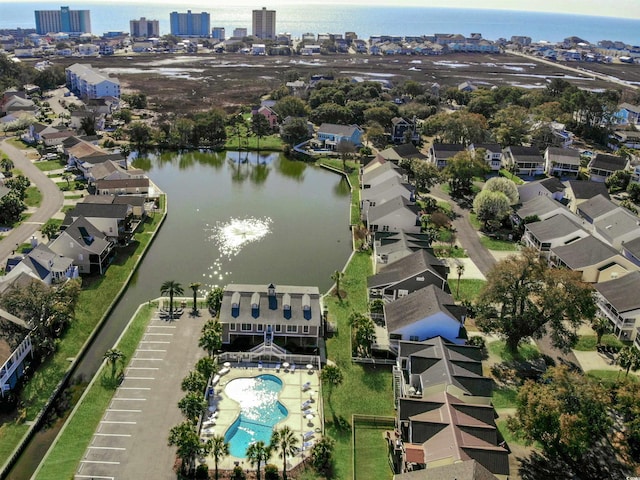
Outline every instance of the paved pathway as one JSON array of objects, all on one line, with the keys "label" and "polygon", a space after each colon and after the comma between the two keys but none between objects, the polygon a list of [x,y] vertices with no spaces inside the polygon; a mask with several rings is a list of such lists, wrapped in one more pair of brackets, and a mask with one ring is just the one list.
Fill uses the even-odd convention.
[{"label": "paved pathway", "polygon": [[42,195],[42,204],[27,220],[14,229],[0,241],[0,264],[4,265],[7,259],[15,251],[16,246],[26,242],[40,229],[42,225],[56,214],[61,208],[63,204],[63,194],[53,181],[52,181],[27,158],[25,151],[15,147],[5,140],[0,143],[0,149],[9,156],[16,168],[22,171],[40,191]]}]

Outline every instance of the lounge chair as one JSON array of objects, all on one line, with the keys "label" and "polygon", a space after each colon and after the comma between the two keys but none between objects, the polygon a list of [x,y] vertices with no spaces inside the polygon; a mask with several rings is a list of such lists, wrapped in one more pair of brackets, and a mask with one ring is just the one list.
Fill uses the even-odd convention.
[{"label": "lounge chair", "polygon": [[303,438],[305,442],[309,440],[314,437],[315,432],[313,431],[307,431],[303,436]]},{"label": "lounge chair", "polygon": [[311,408],[308,408],[302,411],[303,418],[310,414],[316,416]]},{"label": "lounge chair", "polygon": [[294,373],[296,369],[296,365],[294,363],[291,367],[291,373]]},{"label": "lounge chair", "polygon": [[260,372],[263,368],[263,366],[262,362],[259,362],[258,365],[258,369]]},{"label": "lounge chair", "polygon": [[307,400],[301,404],[301,410],[306,410],[309,406],[310,408],[311,402],[312,404],[311,400]]},{"label": "lounge chair", "polygon": [[281,364],[279,363],[277,363],[275,367],[276,372],[279,372],[281,367]]},{"label": "lounge chair", "polygon": [[303,384],[301,388],[303,392],[309,390],[311,386],[311,382],[307,382]]},{"label": "lounge chair", "polygon": [[312,447],[314,443],[313,441],[303,442],[302,450],[304,451]]}]

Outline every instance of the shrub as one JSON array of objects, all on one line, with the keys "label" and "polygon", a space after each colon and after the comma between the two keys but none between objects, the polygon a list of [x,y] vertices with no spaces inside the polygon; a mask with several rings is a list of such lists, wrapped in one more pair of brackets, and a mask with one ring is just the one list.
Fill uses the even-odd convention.
[{"label": "shrub", "polygon": [[234,467],[233,471],[232,476],[231,475],[232,480],[245,480],[246,476],[241,466],[238,465]]},{"label": "shrub", "polygon": [[277,466],[273,464],[266,464],[264,470],[264,476],[265,480],[279,480],[279,475]]},{"label": "shrub", "polygon": [[197,466],[195,478],[198,479],[208,479],[209,477],[209,470],[207,465],[205,464],[201,464]]},{"label": "shrub", "polygon": [[468,345],[469,345],[482,348],[482,349],[486,349],[486,342],[483,336],[471,336],[467,341]]}]

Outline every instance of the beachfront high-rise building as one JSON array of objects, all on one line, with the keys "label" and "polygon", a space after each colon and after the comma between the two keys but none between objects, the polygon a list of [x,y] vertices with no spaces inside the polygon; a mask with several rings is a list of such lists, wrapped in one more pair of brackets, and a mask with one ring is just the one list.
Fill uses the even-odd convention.
[{"label": "beachfront high-rise building", "polygon": [[276,35],[276,10],[267,10],[265,6],[260,10],[254,10],[252,15],[253,21],[252,25],[253,29],[252,32],[254,37],[264,39],[275,39]]},{"label": "beachfront high-rise building", "polygon": [[240,28],[235,28],[233,31],[233,38],[239,38],[241,39],[247,37],[247,28],[242,28],[238,27]]},{"label": "beachfront high-rise building", "polygon": [[58,10],[35,10],[36,33],[40,35],[45,35],[48,33],[91,33],[90,10],[72,10],[67,6],[63,6]]},{"label": "beachfront high-rise building", "polygon": [[145,38],[154,37],[159,37],[159,20],[148,20],[144,17],[142,17],[138,20],[130,20],[130,33],[132,37],[136,38],[147,37]]},{"label": "beachfront high-rise building", "polygon": [[191,37],[210,37],[210,14],[205,12],[199,13],[192,13],[190,9],[185,13],[171,12],[170,17],[171,35]]},{"label": "beachfront high-rise building", "polygon": [[223,41],[225,40],[226,33],[224,27],[213,27],[212,32],[212,38],[216,40]]}]

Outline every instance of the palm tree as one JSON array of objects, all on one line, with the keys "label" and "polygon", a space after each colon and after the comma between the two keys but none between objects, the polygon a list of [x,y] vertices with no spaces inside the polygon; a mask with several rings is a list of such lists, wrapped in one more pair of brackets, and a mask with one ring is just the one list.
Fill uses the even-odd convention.
[{"label": "palm tree", "polygon": [[103,357],[111,366],[111,377],[115,379],[115,375],[118,362],[123,360],[125,356],[123,352],[117,349],[113,348],[106,351]]},{"label": "palm tree", "polygon": [[219,475],[218,470],[218,466],[221,459],[229,455],[229,444],[225,442],[224,437],[220,435],[215,435],[210,439],[211,445],[210,453],[214,460],[215,476],[213,477],[217,480]]},{"label": "palm tree", "polygon": [[465,270],[465,267],[463,263],[458,263],[456,267],[457,279],[456,298],[460,298],[459,297],[460,280]]},{"label": "palm tree", "polygon": [[182,413],[187,419],[187,420],[195,425],[204,412],[207,408],[207,401],[201,392],[189,392],[178,402],[178,406]]},{"label": "palm tree", "polygon": [[600,346],[602,339],[603,335],[611,331],[611,325],[608,319],[602,316],[598,316],[592,321],[591,326],[596,334],[597,338],[596,344]]},{"label": "palm tree", "polygon": [[193,293],[193,309],[194,315],[197,311],[197,292],[201,285],[202,284],[198,282],[194,282],[189,284],[189,288],[192,289]]},{"label": "palm tree", "polygon": [[4,171],[5,173],[9,173],[14,167],[14,165],[13,161],[9,158],[5,156],[4,155],[0,161],[0,165]]},{"label": "palm tree", "polygon": [[67,189],[71,188],[70,187],[70,181],[73,177],[73,175],[69,172],[64,172],[62,175],[63,181],[64,179],[67,183]]},{"label": "palm tree", "polygon": [[170,318],[173,318],[173,301],[174,295],[183,295],[183,289],[180,283],[170,280],[163,282],[161,289],[161,295],[169,295],[169,308]]},{"label": "palm tree", "polygon": [[205,323],[202,329],[198,345],[202,348],[206,350],[210,358],[214,356],[216,351],[220,349],[222,345],[222,324],[216,319],[211,319]]},{"label": "palm tree", "polygon": [[131,148],[129,144],[124,144],[120,146],[120,154],[123,158],[124,162],[124,166],[125,170],[128,170],[128,158],[131,152]]},{"label": "palm tree", "polygon": [[340,368],[336,365],[331,365],[327,364],[322,370],[320,376],[322,382],[327,385],[328,395],[328,402],[331,408],[331,397],[332,391],[334,387],[339,385],[344,381],[344,376]]},{"label": "palm tree", "polygon": [[257,465],[257,480],[261,480],[261,464],[267,462],[271,454],[270,448],[262,441],[258,441],[249,445],[246,452],[246,457],[249,461],[251,466]]},{"label": "palm tree", "polygon": [[617,364],[625,370],[627,377],[630,370],[636,371],[636,370],[640,369],[640,353],[635,347],[631,346],[627,346],[622,348],[618,354]]},{"label": "palm tree", "polygon": [[341,300],[340,285],[340,283],[344,276],[344,273],[338,270],[336,270],[331,276],[330,278],[335,282],[336,286],[336,293],[339,300]]},{"label": "palm tree", "polygon": [[193,425],[187,422],[183,422],[170,430],[168,441],[168,446],[177,446],[177,455],[182,461],[182,473],[187,474],[193,469],[195,456],[204,452],[205,448],[201,443],[200,438]]},{"label": "palm tree", "polygon": [[287,457],[295,456],[298,450],[297,446],[298,444],[298,439],[289,426],[285,425],[281,428],[273,431],[271,436],[270,447],[271,448],[279,452],[279,457],[283,459],[283,480],[287,480]]},{"label": "palm tree", "polygon": [[206,301],[208,307],[215,315],[219,312],[224,294],[223,288],[219,287],[215,287],[207,294]]}]

